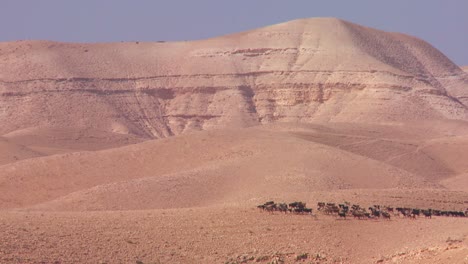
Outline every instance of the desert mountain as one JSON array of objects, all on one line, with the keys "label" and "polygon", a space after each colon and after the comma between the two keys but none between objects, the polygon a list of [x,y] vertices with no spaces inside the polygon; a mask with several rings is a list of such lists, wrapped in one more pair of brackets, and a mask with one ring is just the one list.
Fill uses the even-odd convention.
[{"label": "desert mountain", "polygon": [[43,41],[24,41],[0,43],[0,135],[33,129],[48,130],[100,131],[111,134],[129,134],[142,138],[159,138],[194,130],[221,128],[236,128],[278,122],[306,122],[320,121],[378,123],[394,123],[417,120],[452,119],[468,120],[468,76],[461,69],[428,43],[410,36],[376,30],[333,18],[318,18],[297,20],[245,32],[205,40],[167,43],[108,43],[84,44]]},{"label": "desert mountain", "polygon": [[468,66],[463,66],[460,68],[466,72],[468,72]]},{"label": "desert mountain", "polygon": [[[463,263],[468,253],[468,219],[452,212],[465,211],[468,201],[468,74],[426,42],[403,34],[384,32],[336,19],[321,18],[297,20],[254,30],[205,40],[184,42],[78,44],[43,41],[24,41],[0,43],[0,238],[0,263],[296,263],[300,262],[335,263]],[[357,217],[325,213],[315,206],[318,202],[353,203],[363,207],[437,209],[449,212],[428,218],[413,211],[410,218],[388,208],[391,217]],[[304,201],[314,214],[266,212],[254,207],[271,199],[277,202]]]}]

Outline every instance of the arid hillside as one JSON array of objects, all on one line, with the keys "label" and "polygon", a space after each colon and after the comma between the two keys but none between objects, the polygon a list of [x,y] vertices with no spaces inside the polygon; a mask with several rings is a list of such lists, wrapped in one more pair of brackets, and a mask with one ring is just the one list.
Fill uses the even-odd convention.
[{"label": "arid hillside", "polygon": [[461,69],[428,43],[410,36],[376,30],[333,18],[316,18],[297,20],[249,31],[206,40],[169,43],[109,43],[87,44],[60,43],[47,41],[24,41],[0,43],[0,135],[18,130],[42,127],[57,129],[96,130],[120,134],[131,134],[143,138],[158,138],[181,134],[187,131],[220,128],[235,128],[277,122],[310,122],[317,121],[390,123],[415,120],[454,119],[468,120],[468,76]]},{"label": "arid hillside", "polygon": [[199,41],[146,43],[142,42],[81,44],[44,41],[0,42],[0,263],[334,263],[468,263],[468,74],[431,45],[412,36],[381,31],[333,18],[314,18],[297,20],[253,30]]},{"label": "arid hillside", "polygon": [[[409,218],[393,213],[390,219],[357,219],[350,216],[344,220],[318,211],[316,205],[322,201],[340,203],[348,201],[365,207],[378,204],[394,207],[431,208],[442,210],[464,210],[468,203],[467,163],[465,155],[468,151],[468,125],[466,121],[427,121],[408,124],[387,125],[344,123],[320,123],[304,124],[278,123],[248,128],[201,131],[109,149],[82,151],[38,157],[28,157],[20,161],[10,161],[0,167],[0,228],[4,232],[0,244],[0,262],[5,263],[75,262],[86,263],[268,263],[275,261],[295,264],[300,256],[313,263],[465,263],[468,250],[468,218],[442,216]],[[261,212],[255,206],[269,200],[289,202],[304,201],[314,210],[312,215]],[[25,156],[37,153],[6,140],[11,151]]]},{"label": "arid hillside", "polygon": [[[284,123],[239,129],[204,131],[99,151],[78,152],[34,158],[3,165],[0,169],[0,208],[34,208],[42,210],[131,210],[230,205],[243,205],[252,206],[265,199],[316,199],[328,192],[358,190],[354,199],[360,199],[358,193],[382,190],[374,198],[383,200],[402,189],[411,190],[425,189],[435,197],[443,189],[447,194],[468,190],[466,175],[468,168],[464,155],[468,150],[468,124],[464,122],[437,122],[400,125],[369,125],[345,123],[331,123],[301,125]],[[464,199],[462,193],[453,195],[451,199]],[[405,202],[415,202],[409,196]],[[382,191],[389,190],[389,195]]]}]

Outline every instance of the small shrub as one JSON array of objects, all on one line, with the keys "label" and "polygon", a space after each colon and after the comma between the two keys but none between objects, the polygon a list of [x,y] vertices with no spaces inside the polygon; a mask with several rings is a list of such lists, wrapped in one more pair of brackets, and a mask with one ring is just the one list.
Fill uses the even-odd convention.
[{"label": "small shrub", "polygon": [[268,264],[280,264],[284,263],[284,259],[282,257],[278,256],[274,257],[273,258],[270,262],[266,263]]},{"label": "small shrub", "polygon": [[260,256],[256,258],[256,262],[263,262],[268,260],[271,258],[268,256]]},{"label": "small shrub", "polygon": [[308,253],[303,253],[296,256],[296,261],[304,260],[308,258]]}]

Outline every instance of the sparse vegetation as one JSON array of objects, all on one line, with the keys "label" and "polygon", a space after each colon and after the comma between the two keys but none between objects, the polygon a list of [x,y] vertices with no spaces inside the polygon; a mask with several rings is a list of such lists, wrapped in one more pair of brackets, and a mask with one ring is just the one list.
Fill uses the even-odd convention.
[{"label": "sparse vegetation", "polygon": [[326,261],[327,259],[325,255],[321,253],[317,253],[315,254],[310,258],[316,261]]},{"label": "sparse vegetation", "polygon": [[225,264],[242,264],[251,262],[255,260],[255,258],[254,256],[244,255],[240,255],[235,258],[232,258],[225,262]]},{"label": "sparse vegetation", "polygon": [[295,259],[297,260],[295,261],[299,261],[304,260],[308,258],[308,253],[303,253],[298,255],[297,255]]},{"label": "sparse vegetation", "polygon": [[270,259],[270,257],[268,256],[260,256],[256,258],[256,262],[264,262]]},{"label": "sparse vegetation", "polygon": [[288,254],[278,253],[278,252],[271,255],[263,255],[255,257],[256,256],[246,255],[240,255],[235,258],[230,258],[227,262],[226,260],[225,264],[240,264],[258,262],[256,263],[276,264],[280,264],[285,263],[285,259]]}]

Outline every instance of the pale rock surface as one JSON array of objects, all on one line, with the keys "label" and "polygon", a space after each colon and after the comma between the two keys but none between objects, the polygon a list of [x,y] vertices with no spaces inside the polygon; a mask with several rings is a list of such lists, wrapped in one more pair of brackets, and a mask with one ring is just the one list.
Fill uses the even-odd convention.
[{"label": "pale rock surface", "polygon": [[440,119],[455,119],[468,120],[468,76],[461,69],[428,43],[407,35],[376,30],[333,18],[314,18],[297,20],[240,33],[205,40],[168,43],[109,43],[87,44],[61,43],[46,41],[24,41],[0,43],[0,135],[28,127],[72,127],[76,129],[95,129],[122,134],[130,133],[145,138],[159,138],[194,130],[249,126],[274,122],[350,121],[357,122],[390,123],[406,121]]}]

